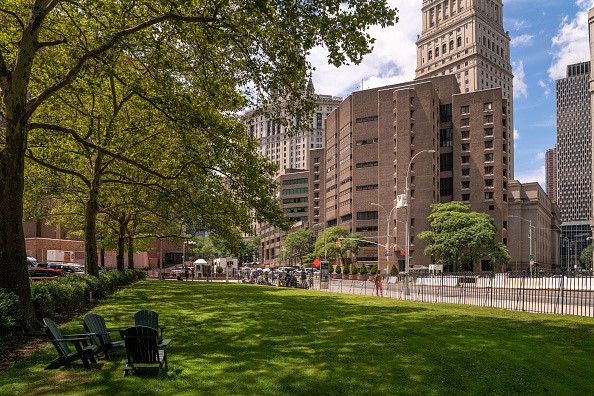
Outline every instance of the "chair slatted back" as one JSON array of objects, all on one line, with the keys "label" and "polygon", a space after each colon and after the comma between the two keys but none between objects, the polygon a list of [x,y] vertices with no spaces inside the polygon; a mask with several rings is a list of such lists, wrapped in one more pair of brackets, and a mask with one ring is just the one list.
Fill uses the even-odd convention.
[{"label": "chair slatted back", "polygon": [[160,363],[158,343],[158,334],[157,330],[151,327],[143,326],[133,326],[123,331],[122,336],[124,340],[126,348],[129,363],[134,364]]},{"label": "chair slatted back", "polygon": [[109,345],[111,341],[104,318],[102,316],[95,314],[86,314],[83,319],[84,325],[85,330],[89,333],[106,333],[101,335],[91,335],[94,344],[98,346],[105,345]]},{"label": "chair slatted back", "polygon": [[134,313],[135,326],[145,326],[150,327],[154,329],[159,329],[158,322],[158,313],[154,311],[148,310],[142,310]]},{"label": "chair slatted back", "polygon": [[48,318],[44,318],[43,321],[47,328],[46,332],[56,349],[61,356],[67,356],[73,352],[69,347],[67,342],[63,341],[55,341],[58,340],[63,339],[63,335],[57,325],[52,319]]}]

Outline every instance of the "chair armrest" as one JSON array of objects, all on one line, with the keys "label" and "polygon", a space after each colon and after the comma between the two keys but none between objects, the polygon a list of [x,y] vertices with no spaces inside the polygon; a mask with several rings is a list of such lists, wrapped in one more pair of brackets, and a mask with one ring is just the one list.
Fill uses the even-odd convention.
[{"label": "chair armrest", "polygon": [[168,347],[171,341],[171,339],[163,339],[158,345],[158,347],[163,348],[164,348]]},{"label": "chair armrest", "polygon": [[59,339],[54,339],[51,341],[62,342],[77,342],[88,341],[89,338],[85,336],[83,337],[71,337]]}]

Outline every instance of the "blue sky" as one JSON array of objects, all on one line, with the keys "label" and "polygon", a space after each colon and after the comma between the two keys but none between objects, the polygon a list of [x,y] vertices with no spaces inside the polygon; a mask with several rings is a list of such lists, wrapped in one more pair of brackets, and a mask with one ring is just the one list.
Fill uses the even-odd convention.
[{"label": "blue sky", "polygon": [[[555,145],[556,131],[555,80],[565,78],[566,65],[589,60],[587,17],[587,10],[594,6],[594,0],[504,0],[504,26],[512,39],[511,58],[514,73],[515,155],[515,178],[523,182],[539,181],[545,187],[544,152]],[[318,48],[311,52],[310,60],[316,69],[313,75],[313,81],[318,93],[345,97],[362,86],[368,88],[413,80],[416,63],[416,51],[415,40],[421,29],[421,0],[391,0],[390,4],[399,10],[400,22],[388,29],[373,28],[370,33],[377,39],[373,53],[366,56],[360,65],[343,66],[337,69],[327,64],[324,49]]]}]

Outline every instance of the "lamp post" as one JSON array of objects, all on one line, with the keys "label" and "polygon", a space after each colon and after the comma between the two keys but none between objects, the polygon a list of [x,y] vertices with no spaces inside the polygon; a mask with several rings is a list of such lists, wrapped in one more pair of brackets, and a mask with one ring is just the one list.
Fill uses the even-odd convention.
[{"label": "lamp post", "polygon": [[568,272],[569,262],[569,257],[570,249],[569,242],[569,238],[565,237],[563,239],[563,245],[566,249],[566,254],[565,271]]},{"label": "lamp post", "polygon": [[528,233],[529,239],[529,256],[530,262],[529,260],[530,277],[534,276],[533,275],[533,271],[534,257],[532,251],[532,225],[531,220],[524,218],[520,216],[510,215],[508,217],[518,218],[522,220],[530,222],[529,223],[529,235]]},{"label": "lamp post", "polygon": [[410,160],[408,164],[405,186],[406,208],[405,241],[406,250],[405,261],[405,294],[408,295],[410,294],[408,283],[410,260],[410,198],[409,183],[412,164],[416,157],[423,153],[435,153],[435,150],[431,149],[426,149],[420,151],[413,156]]},{"label": "lamp post", "polygon": [[[382,205],[375,203],[371,203],[372,206],[377,206],[381,208],[386,213],[387,217],[386,241],[385,247],[386,253],[386,274],[389,274],[389,270],[390,244],[390,220],[392,216],[393,212],[397,207],[395,206],[388,212]],[[378,231],[378,240],[379,238],[379,229]],[[378,268],[379,266],[379,257],[378,259]]]}]

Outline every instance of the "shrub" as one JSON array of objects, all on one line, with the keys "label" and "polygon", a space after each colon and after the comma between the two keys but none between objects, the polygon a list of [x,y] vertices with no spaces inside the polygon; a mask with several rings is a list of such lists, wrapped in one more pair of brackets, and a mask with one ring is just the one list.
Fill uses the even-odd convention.
[{"label": "shrub", "polygon": [[358,268],[356,266],[352,265],[351,268],[351,273],[354,275],[358,274]]},{"label": "shrub", "polygon": [[341,274],[341,267],[338,265],[336,265],[334,271],[334,273],[339,274]]},{"label": "shrub", "polygon": [[221,266],[217,266],[216,268],[216,272],[219,274],[221,274],[223,272],[223,268]]},{"label": "shrub", "polygon": [[398,275],[399,271],[396,265],[392,265],[390,272],[390,275],[394,276]]},{"label": "shrub", "polygon": [[365,265],[362,265],[359,270],[359,273],[363,275],[364,275],[368,273],[367,269]]},{"label": "shrub", "polygon": [[377,274],[378,270],[378,268],[376,264],[374,264],[370,270],[370,274],[375,275]]},{"label": "shrub", "polygon": [[341,269],[343,270],[343,274],[348,275],[350,273],[349,268],[349,267],[350,266],[346,265]]},{"label": "shrub", "polygon": [[20,301],[17,295],[10,291],[4,289],[0,289],[0,344],[3,344],[5,337],[17,330],[19,326],[20,312]]}]

